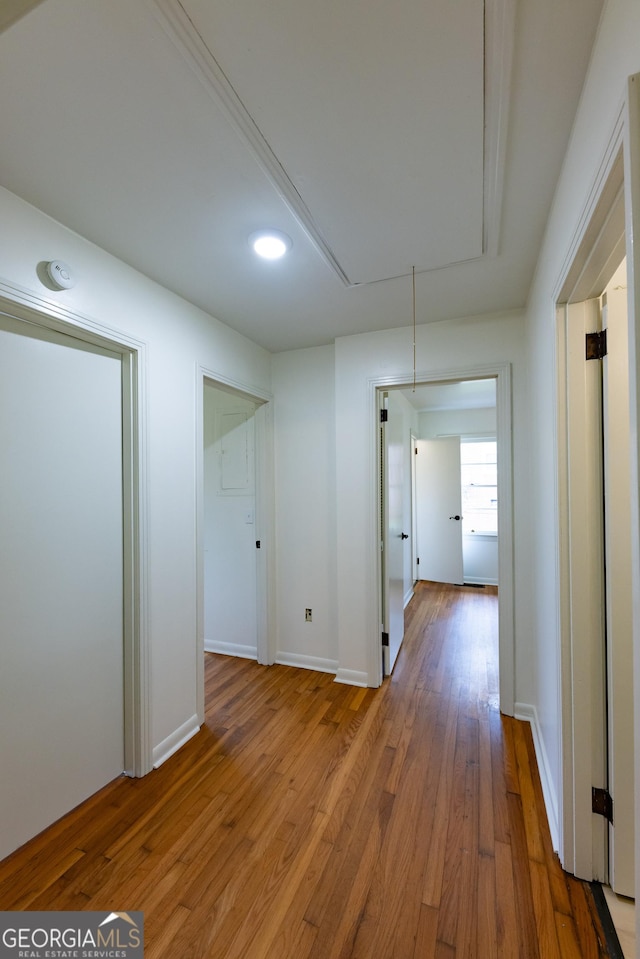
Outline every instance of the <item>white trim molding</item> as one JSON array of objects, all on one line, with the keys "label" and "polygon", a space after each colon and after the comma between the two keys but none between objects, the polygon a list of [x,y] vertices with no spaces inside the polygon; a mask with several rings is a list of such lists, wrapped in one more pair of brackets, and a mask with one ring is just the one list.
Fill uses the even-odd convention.
[{"label": "white trim molding", "polygon": [[559,813],[559,807],[558,796],[554,787],[548,758],[535,706],[522,703],[515,703],[514,712],[514,717],[530,724],[548,821],[554,850],[557,852],[560,848]]},{"label": "white trim molding", "polygon": [[468,576],[464,576],[464,584],[474,586],[499,586],[497,579],[488,577],[484,578]]},{"label": "white trim molding", "polygon": [[257,646],[236,644],[207,639],[205,637],[204,644],[204,651],[207,653],[212,653],[237,657],[257,661]]},{"label": "white trim molding", "polygon": [[370,685],[368,674],[362,671],[352,670],[344,668],[339,668],[336,674],[335,682],[361,687],[366,687]]},{"label": "white trim molding", "polygon": [[198,733],[200,726],[197,715],[195,714],[186,721],[153,749],[153,768],[157,768],[161,765],[183,746],[191,738]]},{"label": "white trim molding", "polygon": [[276,659],[277,664],[332,674],[336,674],[338,670],[338,661],[308,655],[289,652],[278,652]]},{"label": "white trim molding", "polygon": [[406,592],[403,599],[403,609],[407,609],[406,608],[413,597],[415,591],[412,585]]}]

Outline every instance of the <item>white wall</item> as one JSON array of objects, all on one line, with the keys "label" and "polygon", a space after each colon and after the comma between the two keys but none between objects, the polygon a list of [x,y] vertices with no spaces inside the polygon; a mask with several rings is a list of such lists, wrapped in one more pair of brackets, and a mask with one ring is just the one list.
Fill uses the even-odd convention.
[{"label": "white wall", "polygon": [[[0,190],[0,292],[28,299],[32,293],[38,306],[44,297],[54,311],[59,305],[93,322],[146,344],[145,390],[144,399],[148,443],[143,463],[147,476],[148,562],[145,571],[148,586],[146,610],[151,644],[151,738],[156,757],[161,760],[171,746],[177,729],[193,729],[196,722],[196,444],[203,442],[195,430],[199,364],[253,390],[270,390],[270,354],[47,217],[5,190]],[[57,258],[69,262],[78,278],[73,290],[52,293],[40,282],[36,271],[39,263]]]},{"label": "white wall", "polygon": [[556,362],[554,352],[556,339],[554,301],[563,265],[596,180],[597,173],[623,104],[628,75],[640,71],[640,4],[635,0],[611,0],[606,4],[563,169],[552,208],[527,311],[527,340],[532,407],[537,411],[531,438],[530,465],[532,479],[530,513],[537,519],[532,526],[532,559],[531,572],[537,602],[531,609],[532,641],[523,651],[520,696],[538,712],[541,759],[546,764],[552,803],[557,805],[559,827],[562,823],[562,787],[560,689],[560,666],[557,521],[556,506]]},{"label": "white wall", "polygon": [[463,534],[463,563],[465,584],[480,585],[498,585],[498,543],[496,535],[472,534]]},{"label": "white wall", "polygon": [[[279,354],[273,357],[276,497],[277,662],[336,672],[338,659],[336,603],[335,450],[334,349],[328,346]],[[306,608],[312,609],[312,622],[305,622]]]}]

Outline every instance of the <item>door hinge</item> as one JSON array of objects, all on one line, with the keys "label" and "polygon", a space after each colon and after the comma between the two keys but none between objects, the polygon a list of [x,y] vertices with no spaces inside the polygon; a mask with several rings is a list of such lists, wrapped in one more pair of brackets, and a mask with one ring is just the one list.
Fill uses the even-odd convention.
[{"label": "door hinge", "polygon": [[259,549],[261,548],[261,542],[260,540],[256,540],[256,548]]},{"label": "door hinge", "polygon": [[389,636],[388,632],[382,631],[382,646],[384,647],[388,647],[389,645]]},{"label": "door hinge", "polygon": [[607,789],[592,787],[592,812],[605,817],[609,823],[613,824],[613,800]]},{"label": "door hinge", "polygon": [[604,330],[586,334],[586,360],[601,359],[607,355],[607,332],[605,328]]},{"label": "door hinge", "polygon": [[388,409],[384,408],[380,410],[380,423],[384,423],[388,421]]},{"label": "door hinge", "polygon": [[420,560],[418,556],[416,559],[416,565],[419,565],[420,564]]}]

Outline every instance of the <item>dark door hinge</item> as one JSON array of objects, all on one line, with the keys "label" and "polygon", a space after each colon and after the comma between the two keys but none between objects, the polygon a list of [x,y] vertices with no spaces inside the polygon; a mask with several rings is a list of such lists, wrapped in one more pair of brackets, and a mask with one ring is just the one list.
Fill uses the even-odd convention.
[{"label": "dark door hinge", "polygon": [[384,647],[388,647],[389,645],[389,636],[388,632],[383,631],[382,634],[382,646]]},{"label": "dark door hinge", "polygon": [[592,812],[605,817],[613,825],[613,800],[607,789],[592,787]]},{"label": "dark door hinge", "polygon": [[607,355],[607,332],[605,328],[603,331],[588,333],[586,335],[586,360],[601,359]]},{"label": "dark door hinge", "polygon": [[256,542],[256,548],[259,549],[261,548],[261,542],[262,541],[258,540]]},{"label": "dark door hinge", "polygon": [[388,421],[388,410],[384,408],[380,410],[380,423],[384,423]]}]

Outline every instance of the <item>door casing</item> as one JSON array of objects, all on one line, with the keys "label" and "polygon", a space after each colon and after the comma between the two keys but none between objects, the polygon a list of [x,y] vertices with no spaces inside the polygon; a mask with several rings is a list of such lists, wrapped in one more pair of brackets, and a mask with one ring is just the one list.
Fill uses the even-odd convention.
[{"label": "door casing", "polygon": [[[499,652],[500,708],[505,715],[515,715],[515,662],[513,538],[512,381],[511,363],[504,362],[442,371],[418,371],[415,378],[403,375],[369,379],[370,441],[370,459],[375,480],[371,487],[370,510],[370,528],[372,532],[372,541],[379,545],[382,541],[380,489],[379,432],[379,393],[387,389],[430,385],[479,379],[496,378],[496,434],[498,445],[498,487],[500,491],[498,506],[498,521],[500,532],[498,548],[499,584]],[[371,629],[371,636],[368,646],[368,668],[370,677],[377,678],[377,686],[382,682],[379,625],[382,621],[382,592],[383,576],[381,552],[378,547],[369,565],[368,574],[371,596],[376,598],[375,612],[372,610],[371,621],[378,626]]]},{"label": "door casing", "polygon": [[83,314],[70,310],[32,292],[26,292],[5,282],[0,282],[0,311],[12,318],[70,336],[96,346],[107,348],[122,357],[123,469],[123,561],[124,579],[123,602],[124,675],[124,770],[127,775],[137,777],[145,776],[153,767],[150,714],[150,665],[147,602],[147,542],[146,445],[147,429],[146,406],[143,400],[146,369],[146,344],[98,322]]},{"label": "door casing", "polygon": [[[601,294],[616,265],[627,256],[628,290],[631,498],[630,513],[633,595],[633,631],[636,650],[640,625],[637,584],[640,576],[639,457],[640,384],[638,377],[640,346],[636,319],[640,316],[640,290],[637,278],[640,274],[640,244],[633,242],[640,228],[640,74],[629,78],[625,100],[617,118],[554,290],[556,318],[558,500],[557,504],[560,595],[560,619],[562,759],[561,814],[559,824],[558,849],[564,869],[590,879],[599,869],[599,849],[594,850],[591,804],[591,771],[599,746],[582,742],[585,728],[595,729],[599,720],[593,711],[594,703],[580,697],[581,690],[601,685],[601,678],[592,673],[592,664],[572,655],[571,575],[575,574],[569,553],[570,507],[568,496],[569,459],[567,427],[568,408],[565,329],[567,304],[582,302]],[[640,737],[640,667],[637,654],[634,659],[634,726],[636,745]],[[638,889],[640,857],[635,855],[636,885]],[[636,810],[635,835],[639,836],[640,810]],[[637,781],[638,759],[636,746],[634,760]]]}]

